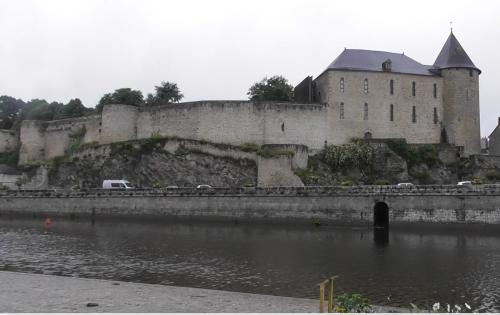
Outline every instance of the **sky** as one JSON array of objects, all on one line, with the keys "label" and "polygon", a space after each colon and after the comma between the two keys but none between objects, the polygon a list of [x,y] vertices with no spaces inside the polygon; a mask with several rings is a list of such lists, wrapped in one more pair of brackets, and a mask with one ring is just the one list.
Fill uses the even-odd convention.
[{"label": "sky", "polygon": [[451,20],[454,33],[477,67],[483,71],[480,77],[481,135],[487,137],[497,124],[500,113],[500,104],[495,96],[500,83],[500,20],[497,15],[500,11],[500,1],[426,0],[416,1],[306,0],[176,0],[0,0],[0,95],[7,95],[26,100],[38,98],[65,103],[73,98],[80,98],[87,107],[94,107],[103,94],[125,87],[141,90],[145,95],[154,91],[154,86],[164,81],[176,82],[184,95],[183,101],[234,99],[247,99],[248,87],[266,76],[282,75],[295,85],[308,75],[317,76],[346,48],[378,50],[403,53],[423,64],[432,64],[449,35]]}]

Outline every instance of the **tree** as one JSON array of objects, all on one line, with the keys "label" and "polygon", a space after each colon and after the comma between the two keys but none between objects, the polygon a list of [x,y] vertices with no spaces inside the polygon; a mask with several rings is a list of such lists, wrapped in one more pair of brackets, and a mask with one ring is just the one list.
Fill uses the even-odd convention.
[{"label": "tree", "polygon": [[0,96],[0,129],[11,129],[13,126],[21,110],[25,104],[22,100],[18,99],[9,96],[3,95],[5,96]]},{"label": "tree", "polygon": [[169,103],[178,102],[184,97],[180,91],[176,83],[168,82],[161,82],[160,86],[155,86],[155,94],[148,94],[145,104],[149,106]]},{"label": "tree", "polygon": [[83,105],[80,99],[76,98],[71,100],[58,111],[55,115],[54,119],[61,119],[84,116],[87,112],[87,108]]},{"label": "tree", "polygon": [[251,100],[256,101],[292,101],[292,96],[293,86],[289,84],[287,79],[282,76],[277,75],[269,78],[265,77],[260,82],[256,82],[253,86],[251,86],[247,94]]},{"label": "tree", "polygon": [[138,90],[133,90],[129,88],[121,88],[116,90],[112,93],[108,93],[104,95],[96,106],[96,112],[102,112],[103,105],[110,104],[122,104],[127,105],[140,106],[144,105],[144,98],[142,92]]}]

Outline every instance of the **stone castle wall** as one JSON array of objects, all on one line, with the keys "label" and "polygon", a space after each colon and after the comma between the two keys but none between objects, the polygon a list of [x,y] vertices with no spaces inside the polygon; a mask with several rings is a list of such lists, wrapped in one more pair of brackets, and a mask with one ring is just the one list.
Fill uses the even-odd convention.
[{"label": "stone castle wall", "polygon": [[[328,142],[334,144],[340,144],[348,142],[352,137],[363,138],[368,131],[375,138],[405,138],[408,143],[440,143],[441,123],[443,116],[443,81],[441,77],[435,76],[425,76],[379,72],[349,71],[325,71],[316,81],[319,101],[328,103]],[[394,93],[390,94],[390,80],[394,80]],[[364,79],[368,79],[368,93],[364,91]],[[412,88],[412,82],[416,83],[416,93],[413,97]],[[393,119],[391,122],[390,111],[391,103],[393,107]],[[416,122],[413,122],[413,106],[415,106]],[[365,104],[368,104],[368,114],[365,118]],[[434,83],[437,88],[437,94],[434,98]],[[434,109],[436,107],[437,121],[434,120]],[[340,86],[342,77],[344,88],[343,93]],[[343,103],[343,118],[341,114],[341,103]]]},{"label": "stone castle wall", "polygon": [[469,69],[457,69],[453,68],[442,70],[444,86],[444,125],[446,129],[449,143],[464,147],[464,154],[468,155],[473,154],[477,154],[481,153],[480,136],[479,90],[479,72],[471,69],[472,75],[471,77]]}]

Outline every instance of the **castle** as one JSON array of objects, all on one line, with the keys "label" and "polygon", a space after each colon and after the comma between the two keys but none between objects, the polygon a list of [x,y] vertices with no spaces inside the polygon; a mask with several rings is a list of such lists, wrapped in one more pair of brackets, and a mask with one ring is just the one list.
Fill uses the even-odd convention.
[{"label": "castle", "polygon": [[346,49],[316,78],[307,77],[295,89],[295,102],[203,101],[146,107],[139,107],[123,105],[106,105],[100,115],[46,122],[38,121],[23,121],[19,135],[9,131],[0,131],[0,151],[10,150],[20,145],[20,164],[35,160],[44,160],[65,154],[77,136],[83,143],[97,142],[102,144],[114,142],[148,138],[152,136],[165,136],[237,145],[252,143],[260,145],[269,144],[294,144],[307,146],[310,153],[316,152],[328,144],[343,144],[354,138],[404,138],[409,143],[449,143],[459,147],[464,156],[480,153],[479,88],[479,76],[481,72],[473,63],[452,32],[433,65],[424,65],[403,54],[368,50]]}]

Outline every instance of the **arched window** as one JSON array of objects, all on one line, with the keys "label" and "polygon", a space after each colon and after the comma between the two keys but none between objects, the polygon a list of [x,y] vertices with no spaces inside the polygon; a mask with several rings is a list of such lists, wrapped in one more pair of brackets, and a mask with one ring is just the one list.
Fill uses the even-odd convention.
[{"label": "arched window", "polygon": [[391,79],[390,82],[390,94],[393,95],[394,93],[394,80]]},{"label": "arched window", "polygon": [[344,119],[344,104],[342,101],[340,104],[339,115],[340,115],[339,117],[340,119]]},{"label": "arched window", "polygon": [[368,120],[368,105],[366,102],[364,105],[363,120]]},{"label": "arched window", "polygon": [[367,94],[368,92],[368,80],[366,77],[364,80],[364,93]]},{"label": "arched window", "polygon": [[344,77],[340,78],[340,92],[343,93],[344,93],[345,88],[344,83],[344,78],[342,78]]},{"label": "arched window", "polygon": [[392,104],[390,104],[390,121],[394,121],[394,105]]},{"label": "arched window", "polygon": [[412,84],[412,96],[416,96],[416,82],[413,81]]},{"label": "arched window", "polygon": [[415,123],[416,123],[417,119],[416,114],[416,106],[413,106],[412,109],[412,122]]}]

